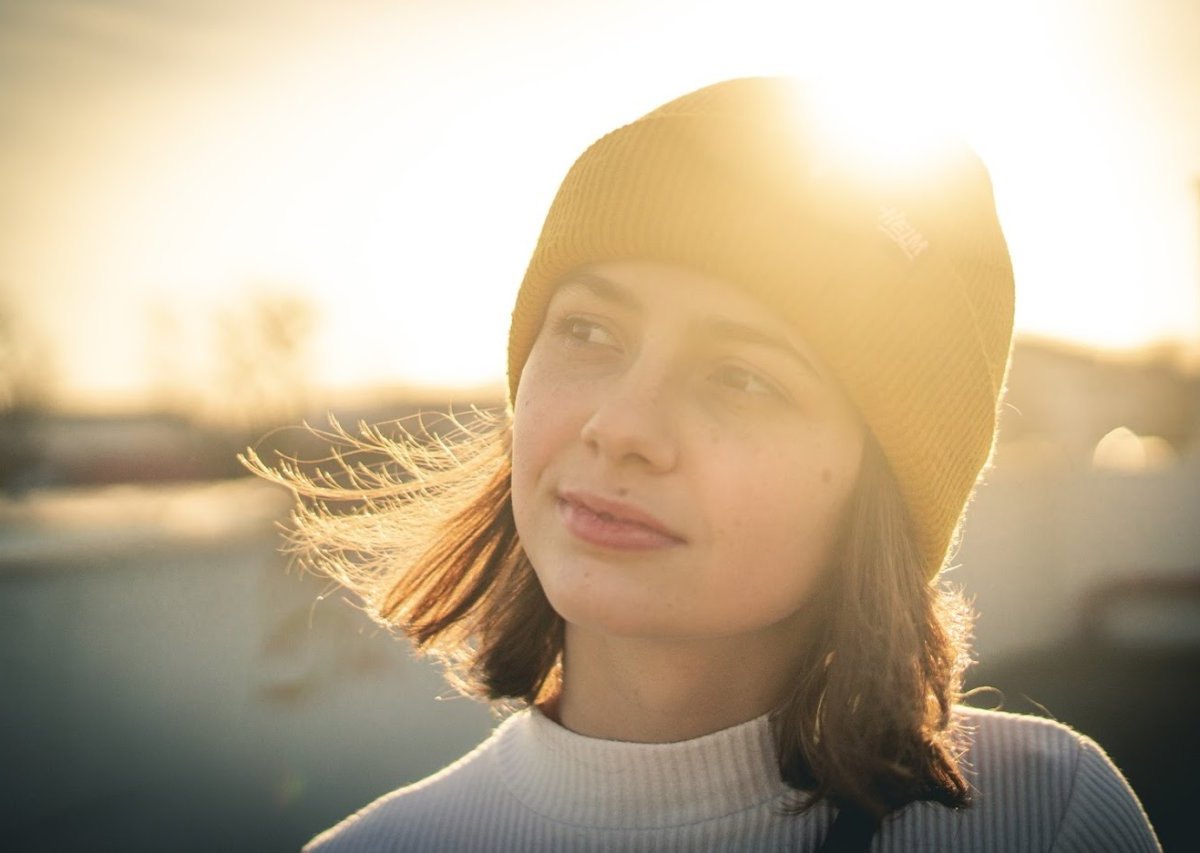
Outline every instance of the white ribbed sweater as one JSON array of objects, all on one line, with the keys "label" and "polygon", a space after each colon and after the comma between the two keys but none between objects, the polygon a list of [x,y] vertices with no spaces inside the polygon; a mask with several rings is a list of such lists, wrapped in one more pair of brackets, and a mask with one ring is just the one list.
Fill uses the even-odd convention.
[{"label": "white ribbed sweater", "polygon": [[[482,745],[435,776],[387,795],[314,839],[306,849],[328,853],[347,851],[740,851],[815,850],[823,838],[835,812],[823,805],[797,817],[783,812],[790,790],[781,782],[766,716],[690,741],[666,744],[625,743],[583,737],[559,726],[535,710],[509,717]],[[1160,849],[1140,803],[1120,773],[1094,742],[1059,724],[1036,718],[963,708],[963,723],[973,734],[966,762],[975,793],[974,805],[961,811],[922,802],[910,805],[886,820],[873,842],[872,851],[1080,851],[1154,851]]]}]

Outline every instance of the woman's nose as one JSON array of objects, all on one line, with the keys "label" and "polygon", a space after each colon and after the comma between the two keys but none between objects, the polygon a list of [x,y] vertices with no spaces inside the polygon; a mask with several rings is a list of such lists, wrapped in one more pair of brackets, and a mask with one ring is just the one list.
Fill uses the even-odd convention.
[{"label": "woman's nose", "polygon": [[581,431],[582,439],[590,449],[614,464],[635,464],[656,472],[670,471],[677,464],[679,450],[673,422],[673,405],[666,377],[646,376],[647,371],[632,370],[616,380],[603,391]]}]

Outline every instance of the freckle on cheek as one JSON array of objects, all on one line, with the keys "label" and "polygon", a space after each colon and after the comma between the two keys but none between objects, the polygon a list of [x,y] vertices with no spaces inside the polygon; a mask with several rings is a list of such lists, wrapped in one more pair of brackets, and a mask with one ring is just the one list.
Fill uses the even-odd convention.
[{"label": "freckle on cheek", "polygon": [[824,484],[831,484],[833,479],[832,471],[828,468],[823,468],[821,474],[821,478]]}]

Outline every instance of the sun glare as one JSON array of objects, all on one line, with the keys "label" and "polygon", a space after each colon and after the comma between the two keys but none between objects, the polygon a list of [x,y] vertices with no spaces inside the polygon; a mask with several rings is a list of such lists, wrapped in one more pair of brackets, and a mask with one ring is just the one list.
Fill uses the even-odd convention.
[{"label": "sun glare", "polygon": [[[188,348],[208,347],[200,319],[263,285],[309,300],[317,312],[309,373],[314,385],[475,384],[502,379],[507,315],[545,211],[571,160],[600,134],[682,92],[728,77],[762,74],[794,75],[819,99],[831,150],[852,169],[921,170],[937,167],[936,130],[953,127],[988,165],[1018,278],[1017,328],[1094,345],[1127,346],[1160,336],[1197,337],[1195,191],[1139,153],[1139,126],[1114,120],[1108,89],[1090,82],[1086,37],[1070,43],[1054,32],[1054,5],[1019,0],[1001,5],[922,0],[899,5],[865,2],[697,4],[661,0],[580,26],[582,13],[518,6],[465,16],[437,13],[415,22],[410,11],[331,13],[330,22],[283,34],[275,52],[237,51],[262,37],[266,19],[226,21],[233,38],[212,49],[229,63],[163,65],[148,75],[144,58],[126,55],[123,76],[49,97],[25,98],[28,108],[25,151],[13,151],[14,202],[1,212],[18,234],[0,256],[0,278],[13,281],[54,343],[64,392],[108,395],[166,382],[163,360],[146,357],[172,335],[138,326],[151,312],[187,314]],[[185,360],[193,374],[204,373],[192,352]],[[674,35],[664,62],[663,33]],[[70,48],[103,52],[94,43]]]}]

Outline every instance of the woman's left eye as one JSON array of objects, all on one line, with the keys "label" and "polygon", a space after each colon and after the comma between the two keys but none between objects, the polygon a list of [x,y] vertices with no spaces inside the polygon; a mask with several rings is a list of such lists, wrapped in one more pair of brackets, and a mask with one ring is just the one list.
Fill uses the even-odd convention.
[{"label": "woman's left eye", "polygon": [[767,394],[777,396],[781,396],[776,386],[766,378],[751,370],[735,365],[723,365],[713,373],[712,379],[721,385],[742,392],[754,394]]}]

